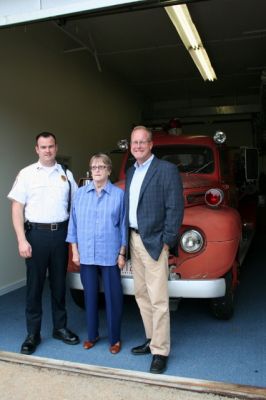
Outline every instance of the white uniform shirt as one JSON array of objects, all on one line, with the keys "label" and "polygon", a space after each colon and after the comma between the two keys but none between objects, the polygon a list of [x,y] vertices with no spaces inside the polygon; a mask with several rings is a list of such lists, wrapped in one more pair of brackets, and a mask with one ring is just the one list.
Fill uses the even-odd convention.
[{"label": "white uniform shirt", "polygon": [[[56,163],[52,168],[46,168],[41,165],[39,161],[26,167],[20,171],[8,196],[9,199],[17,201],[25,205],[25,219],[31,222],[44,223],[53,223],[66,221],[69,217],[68,209],[69,188],[69,184],[66,178],[66,175],[61,166],[62,165]],[[71,172],[67,169],[67,177],[71,184],[72,200],[77,189],[77,185]]]}]

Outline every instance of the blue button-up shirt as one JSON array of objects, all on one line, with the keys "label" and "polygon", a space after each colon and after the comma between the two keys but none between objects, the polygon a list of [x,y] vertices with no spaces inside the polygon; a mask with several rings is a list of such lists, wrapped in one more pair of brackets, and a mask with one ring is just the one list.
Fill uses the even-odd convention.
[{"label": "blue button-up shirt", "polygon": [[120,247],[126,245],[124,194],[123,190],[115,186],[108,181],[105,187],[101,191],[98,196],[92,180],[89,184],[78,189],[76,193],[71,213],[66,241],[70,243],[77,243],[80,257],[80,264],[94,265],[111,266],[116,265]]}]

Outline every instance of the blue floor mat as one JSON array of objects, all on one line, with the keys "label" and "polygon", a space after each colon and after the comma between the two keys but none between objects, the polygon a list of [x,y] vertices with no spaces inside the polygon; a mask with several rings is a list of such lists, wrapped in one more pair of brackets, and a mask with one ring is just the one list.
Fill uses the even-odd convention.
[{"label": "blue floor mat", "polygon": [[[172,347],[166,374],[174,376],[256,386],[266,387],[266,273],[265,258],[263,251],[266,236],[255,239],[241,271],[240,283],[236,292],[234,317],[229,321],[220,321],[213,318],[209,312],[207,300],[181,300],[177,310],[171,312],[171,342]],[[145,339],[141,318],[135,302],[133,298],[126,298],[124,309],[122,332],[122,351],[116,355],[112,355],[109,351],[104,308],[100,309],[100,333],[101,339],[93,349],[85,351],[81,344],[74,346],[70,346],[52,338],[52,325],[50,309],[50,294],[48,284],[44,290],[43,307],[42,341],[34,355],[43,357],[101,366],[147,372],[150,366],[151,356],[133,356],[130,352],[131,347],[141,344]],[[0,349],[4,351],[19,352],[21,344],[26,335],[24,310],[25,298],[25,287],[0,297]],[[75,305],[68,291],[67,300],[69,328],[80,336],[81,342],[86,339],[85,312]]]}]

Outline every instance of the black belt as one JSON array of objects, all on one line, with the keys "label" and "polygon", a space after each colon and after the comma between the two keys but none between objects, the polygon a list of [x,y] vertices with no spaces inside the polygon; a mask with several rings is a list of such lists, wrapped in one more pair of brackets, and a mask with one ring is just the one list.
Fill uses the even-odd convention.
[{"label": "black belt", "polygon": [[136,233],[136,234],[140,234],[139,230],[134,228],[130,227],[130,230]]},{"label": "black belt", "polygon": [[66,228],[68,225],[68,220],[65,221],[56,223],[44,223],[26,222],[25,224],[28,229],[33,229],[46,230],[55,231]]}]

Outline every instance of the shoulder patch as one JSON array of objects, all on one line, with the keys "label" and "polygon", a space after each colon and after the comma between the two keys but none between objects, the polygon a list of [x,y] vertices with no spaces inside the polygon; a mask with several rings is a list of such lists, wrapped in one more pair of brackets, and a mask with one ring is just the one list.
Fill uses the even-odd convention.
[{"label": "shoulder patch", "polygon": [[18,173],[13,184],[12,189],[17,185],[15,184],[17,184],[20,173]]}]

